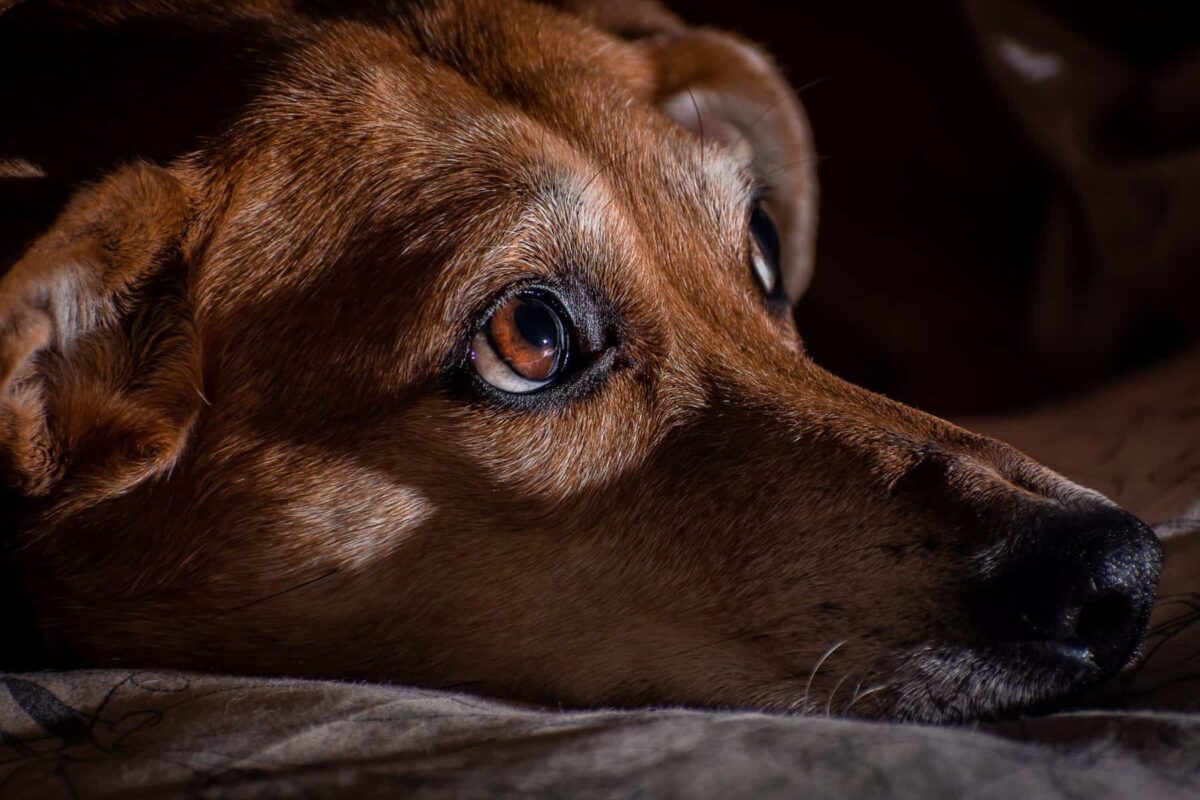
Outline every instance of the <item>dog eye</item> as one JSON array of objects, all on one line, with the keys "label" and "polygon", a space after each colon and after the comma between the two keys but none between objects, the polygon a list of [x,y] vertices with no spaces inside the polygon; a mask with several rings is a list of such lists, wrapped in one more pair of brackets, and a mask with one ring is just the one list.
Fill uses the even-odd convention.
[{"label": "dog eye", "polygon": [[518,294],[503,303],[474,335],[469,355],[476,372],[491,385],[504,391],[516,394],[530,393],[549,385],[559,376],[565,367],[569,346],[565,323],[544,291],[533,290]]},{"label": "dog eye", "polygon": [[757,202],[752,210],[749,226],[751,267],[765,295],[770,298],[778,298],[782,296],[782,284],[780,276],[780,239],[778,231],[771,217],[762,206],[761,202]]}]

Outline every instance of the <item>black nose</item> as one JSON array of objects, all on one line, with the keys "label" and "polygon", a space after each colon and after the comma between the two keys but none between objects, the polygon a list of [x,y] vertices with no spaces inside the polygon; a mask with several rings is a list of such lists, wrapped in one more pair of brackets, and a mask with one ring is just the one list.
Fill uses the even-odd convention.
[{"label": "black nose", "polygon": [[1144,638],[1162,563],[1162,548],[1155,534],[1138,519],[1114,506],[1100,505],[1083,512],[1057,511],[1042,515],[1014,539],[1015,543],[992,572],[997,576],[987,582],[980,606],[985,632],[994,641],[1051,643],[1062,646],[1063,657],[1090,660],[1106,677],[1119,671],[1133,656]]}]

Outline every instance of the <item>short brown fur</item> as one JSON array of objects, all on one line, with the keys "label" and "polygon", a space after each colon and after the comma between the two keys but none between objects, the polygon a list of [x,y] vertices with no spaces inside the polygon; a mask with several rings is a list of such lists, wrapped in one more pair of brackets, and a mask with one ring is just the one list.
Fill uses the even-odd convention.
[{"label": "short brown fur", "polygon": [[[937,718],[969,717],[995,707],[978,672],[979,700],[925,702],[963,674],[929,674],[921,660],[944,643],[976,640],[961,606],[965,567],[1030,508],[1091,502],[1095,497],[1003,445],[842,382],[807,359],[789,314],[763,302],[746,265],[746,204],[756,181],[768,184],[788,259],[784,281],[794,299],[808,281],[815,216],[813,149],[800,106],[766,56],[731,35],[690,27],[652,2],[533,4],[467,0],[422,3],[180,2],[31,3],[8,13],[32,31],[180,28],[242,54],[227,92],[194,90],[185,128],[168,130],[148,97],[142,122],[96,134],[90,158],[61,143],[71,97],[46,122],[33,114],[0,137],[14,181],[65,181],[75,196],[43,235],[12,250],[0,294],[0,455],[20,502],[21,568],[48,637],[89,662],[391,680],[581,705],[670,703]],[[515,408],[473,391],[461,361],[474,323],[505,287],[531,280],[583,298],[603,327],[602,375],[565,404]],[[702,137],[705,114],[720,115],[751,142],[751,165]],[[697,100],[697,130],[676,122],[660,109],[690,91]],[[155,128],[155,142],[139,145],[139,124]],[[1041,700],[1030,688],[1008,704]]]}]

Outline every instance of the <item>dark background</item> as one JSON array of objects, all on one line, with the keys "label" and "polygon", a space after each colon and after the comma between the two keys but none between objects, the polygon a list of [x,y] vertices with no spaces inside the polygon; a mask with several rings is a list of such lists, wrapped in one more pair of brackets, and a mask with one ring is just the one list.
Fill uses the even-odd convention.
[{"label": "dark background", "polygon": [[[1020,409],[1076,392],[1179,350],[1189,338],[1188,325],[1166,315],[1149,315],[1122,332],[1118,345],[1100,361],[1072,370],[1039,352],[1028,329],[1048,192],[1056,179],[1053,165],[1043,162],[985,67],[963,5],[955,0],[795,2],[680,0],[670,5],[689,21],[735,30],[770,49],[800,94],[811,119],[820,156],[821,216],[816,279],[796,313],[810,353],[837,373],[891,396],[941,414]],[[1064,0],[1044,4],[1065,25],[1148,71],[1191,52],[1200,38],[1183,2],[1104,3]]]}]

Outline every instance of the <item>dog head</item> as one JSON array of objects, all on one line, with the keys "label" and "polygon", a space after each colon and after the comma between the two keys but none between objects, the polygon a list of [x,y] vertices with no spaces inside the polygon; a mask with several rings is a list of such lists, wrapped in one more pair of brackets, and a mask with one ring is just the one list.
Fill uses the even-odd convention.
[{"label": "dog head", "polygon": [[[89,661],[392,680],[582,705],[676,703],[953,721],[1056,701],[1120,669],[1140,644],[1162,556],[1150,531],[1107,501],[1002,445],[839,381],[806,358],[789,311],[811,272],[815,193],[813,148],[799,103],[764,54],[726,34],[690,28],[652,4],[549,5],[452,0],[400,8],[257,3],[232,16],[208,10],[182,14],[198,30],[254,29],[258,74],[229,121],[159,167],[139,162],[113,171],[77,195],[0,283],[0,455],[21,501],[19,565],[47,635]],[[129,21],[102,8],[109,29]]]}]

